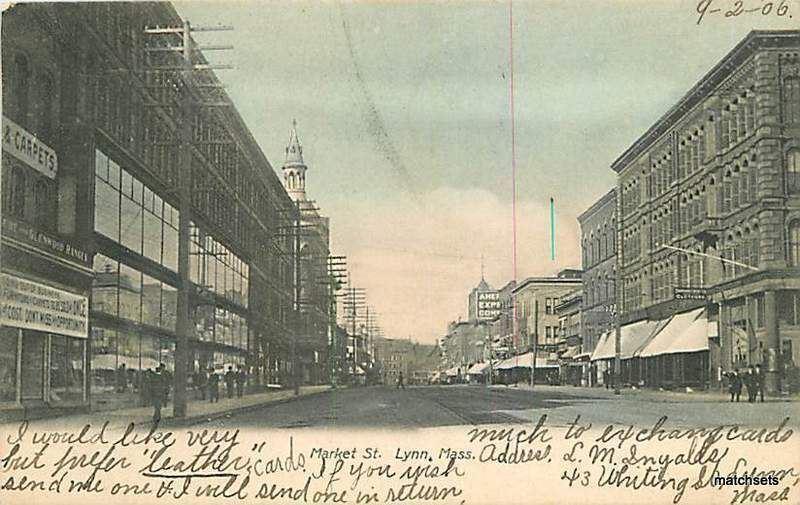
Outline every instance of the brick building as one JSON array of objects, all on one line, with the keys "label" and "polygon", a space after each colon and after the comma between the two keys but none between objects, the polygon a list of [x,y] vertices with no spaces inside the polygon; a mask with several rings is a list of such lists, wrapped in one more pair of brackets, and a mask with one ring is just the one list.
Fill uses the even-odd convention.
[{"label": "brick building", "polygon": [[[707,352],[670,354],[669,348],[655,364],[659,381],[682,385],[699,369],[701,375],[691,379],[703,385],[718,380],[720,371],[762,362],[766,369],[768,389],[774,391],[800,356],[800,253],[800,185],[798,181],[800,139],[800,31],[752,31],[678,102],[611,165],[618,176],[617,185],[622,284],[619,299],[623,324],[647,319],[657,321],[701,307],[709,323]],[[724,257],[726,262],[699,254]]]},{"label": "brick building", "polygon": [[616,191],[612,189],[594,203],[578,217],[581,231],[581,245],[583,270],[582,283],[583,292],[581,310],[582,353],[592,353],[602,333],[609,330],[614,325],[613,314],[615,302],[616,234]]}]

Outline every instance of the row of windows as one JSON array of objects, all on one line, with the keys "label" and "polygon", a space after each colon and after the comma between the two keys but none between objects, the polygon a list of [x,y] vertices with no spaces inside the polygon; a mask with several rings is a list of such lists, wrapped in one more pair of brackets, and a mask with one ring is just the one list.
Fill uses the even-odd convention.
[{"label": "row of windows", "polygon": [[603,224],[603,227],[591,232],[587,238],[584,234],[582,245],[583,260],[584,269],[587,269],[614,255],[616,251],[616,224],[613,218],[610,224]]},{"label": "row of windows", "polygon": [[738,240],[735,244],[722,246],[721,257],[731,262],[723,262],[724,278],[731,279],[744,274],[752,272],[754,268],[758,268],[759,258],[759,239],[749,234]]},{"label": "row of windows", "polygon": [[559,326],[544,326],[544,343],[547,345],[554,345],[558,343],[559,337]]},{"label": "row of windows", "polygon": [[211,305],[201,305],[196,309],[194,318],[195,338],[205,342],[211,342],[241,349],[248,349],[248,326],[247,321],[244,317],[220,307],[215,307]]},{"label": "row of windows", "polygon": [[113,160],[98,150],[95,154],[95,231],[122,245],[134,252],[142,255],[172,270],[177,272],[178,240],[178,211]]},{"label": "row of windows", "polygon": [[209,235],[204,233],[193,222],[190,226],[190,249],[189,253],[190,271],[190,280],[196,284],[217,294],[234,303],[246,308],[249,301],[249,293],[250,273],[248,264],[222,244]]},{"label": "row of windows", "polygon": [[615,292],[614,287],[614,280],[607,275],[604,277],[599,277],[594,279],[588,278],[584,284],[584,297],[586,306],[591,307],[598,304],[609,303],[614,303]]},{"label": "row of windows", "polygon": [[24,54],[19,53],[13,56],[13,63],[4,61],[4,67],[12,71],[3,73],[3,96],[4,114],[12,119],[52,147],[58,132],[58,91],[51,73],[44,71],[34,71],[28,59]]},{"label": "row of windows", "polygon": [[45,231],[55,231],[57,222],[56,218],[57,202],[57,182],[23,165],[4,152],[2,156],[2,208],[3,214],[34,224],[38,228]]},{"label": "row of windows", "polygon": [[177,317],[177,292],[176,288],[151,277],[123,263],[98,253],[94,259],[94,280],[92,290],[92,310],[138,323],[174,331]]}]

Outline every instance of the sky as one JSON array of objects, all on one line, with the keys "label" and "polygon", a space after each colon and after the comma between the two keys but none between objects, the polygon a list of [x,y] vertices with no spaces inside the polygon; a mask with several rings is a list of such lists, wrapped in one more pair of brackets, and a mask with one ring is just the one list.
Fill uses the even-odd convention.
[{"label": "sky", "polygon": [[[512,181],[516,181],[516,278],[553,274],[563,268],[580,267],[578,215],[615,184],[609,165],[681,97],[752,29],[797,29],[800,1],[791,0],[787,16],[751,14],[725,18],[731,0],[712,0],[710,9],[723,8],[721,13],[707,14],[698,26],[697,0],[617,0],[613,1],[449,2],[175,2],[178,12],[194,25],[233,25],[233,32],[197,33],[199,42],[233,44],[234,50],[206,54],[211,62],[234,64],[235,68],[217,73],[266,156],[279,174],[292,122],[295,118],[307,168],[307,194],[331,220],[331,253],[346,255],[353,285],[364,288],[385,335],[433,343],[445,333],[448,322],[466,318],[468,292],[480,281],[482,256],[486,281],[499,288],[513,278]],[[549,198],[555,202],[555,261],[550,256]],[[514,146],[516,171],[512,172],[511,72],[513,43]],[[746,5],[762,6],[762,0],[744,0]]]}]

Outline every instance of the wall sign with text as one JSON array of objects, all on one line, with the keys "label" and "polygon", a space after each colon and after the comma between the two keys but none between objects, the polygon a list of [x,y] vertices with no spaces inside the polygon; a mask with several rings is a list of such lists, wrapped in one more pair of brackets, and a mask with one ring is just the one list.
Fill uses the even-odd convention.
[{"label": "wall sign with text", "polygon": [[35,170],[54,180],[58,169],[58,159],[55,151],[36,137],[3,115],[2,119],[3,139],[3,150],[7,152]]},{"label": "wall sign with text", "polygon": [[3,273],[0,276],[0,324],[13,327],[35,330],[82,338],[88,338],[88,297],[76,294],[7,274]]}]

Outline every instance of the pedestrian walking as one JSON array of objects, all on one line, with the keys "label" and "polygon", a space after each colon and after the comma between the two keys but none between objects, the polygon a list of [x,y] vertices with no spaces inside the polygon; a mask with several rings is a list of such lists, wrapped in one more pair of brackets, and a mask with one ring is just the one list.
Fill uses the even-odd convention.
[{"label": "pedestrian walking", "polygon": [[244,367],[240,365],[237,372],[236,377],[236,389],[237,397],[241,398],[243,396],[243,392],[247,379],[247,373]]},{"label": "pedestrian walking", "polygon": [[235,383],[236,379],[236,372],[234,372],[232,365],[229,365],[224,377],[226,388],[227,398],[233,398],[234,388]]},{"label": "pedestrian walking", "polygon": [[730,398],[730,402],[739,402],[742,386],[742,380],[737,369],[728,373],[729,385]]},{"label": "pedestrian walking", "polygon": [[603,373],[603,382],[606,389],[610,389],[610,373],[608,370],[604,370]]},{"label": "pedestrian walking", "polygon": [[160,365],[153,374],[150,380],[151,384],[150,383],[151,402],[154,409],[153,418],[153,422],[156,423],[160,422],[161,418],[161,411],[163,402],[165,395],[165,388],[166,384],[164,380],[163,370]]},{"label": "pedestrian walking", "polygon": [[754,368],[751,364],[748,368],[745,373],[742,381],[747,390],[748,403],[754,403],[756,396],[756,388]]},{"label": "pedestrian walking", "polygon": [[119,367],[116,374],[116,393],[122,393],[126,392],[127,388],[127,373],[126,366],[123,362]]},{"label": "pedestrian walking", "polygon": [[167,369],[164,363],[160,363],[159,368],[161,372],[162,377],[163,397],[163,406],[165,407],[168,405],[169,395],[173,381],[173,377],[171,372]]},{"label": "pedestrian walking", "polygon": [[219,386],[220,378],[213,367],[209,367],[209,372],[207,384],[208,390],[208,394],[209,402],[213,403],[219,401]]},{"label": "pedestrian walking", "polygon": [[397,384],[397,389],[405,389],[404,380],[402,371],[400,371],[398,375]]},{"label": "pedestrian walking", "polygon": [[765,378],[763,370],[760,364],[755,366],[755,380],[756,394],[760,397],[760,402],[764,403]]},{"label": "pedestrian walking", "polygon": [[207,395],[206,396],[208,378],[207,373],[202,368],[195,373],[193,381],[197,393],[200,399],[204,401]]},{"label": "pedestrian walking", "polygon": [[153,370],[149,367],[147,370],[139,372],[139,388],[140,402],[141,406],[146,407],[151,405],[151,391]]}]

